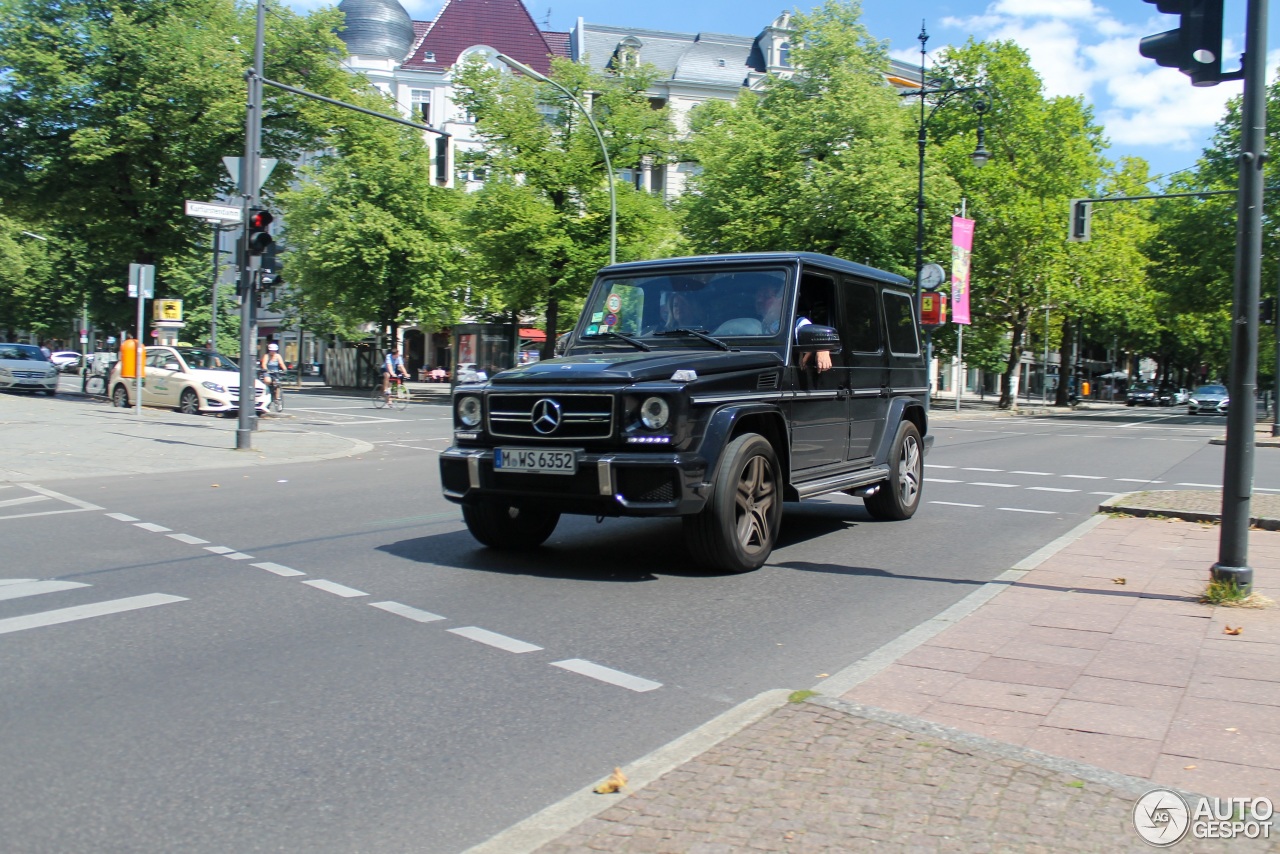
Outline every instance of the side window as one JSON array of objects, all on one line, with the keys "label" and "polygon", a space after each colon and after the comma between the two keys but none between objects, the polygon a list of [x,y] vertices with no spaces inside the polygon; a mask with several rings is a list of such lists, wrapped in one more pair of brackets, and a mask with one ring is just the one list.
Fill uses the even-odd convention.
[{"label": "side window", "polygon": [[825,326],[836,327],[835,281],[831,278],[806,271],[801,277],[796,306],[796,329],[802,317],[813,324]]},{"label": "side window", "polygon": [[166,350],[158,350],[152,349],[147,351],[146,356],[146,363],[147,367],[156,368],[162,368],[167,361],[176,361],[170,352]]},{"label": "side window", "polygon": [[846,279],[842,287],[843,304],[841,334],[851,352],[873,353],[881,351],[880,315],[877,309],[876,292],[875,286]]},{"label": "side window", "polygon": [[919,355],[919,343],[913,317],[911,296],[889,291],[884,291],[883,300],[888,338],[891,352],[897,355]]}]

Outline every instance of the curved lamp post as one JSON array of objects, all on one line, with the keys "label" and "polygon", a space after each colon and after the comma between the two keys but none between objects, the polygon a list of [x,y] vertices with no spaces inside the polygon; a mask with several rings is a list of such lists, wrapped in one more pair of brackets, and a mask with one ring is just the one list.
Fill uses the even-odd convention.
[{"label": "curved lamp post", "polygon": [[[923,22],[918,39],[921,45],[920,76],[920,87],[918,91],[901,93],[901,97],[920,97],[920,116],[918,128],[918,180],[916,210],[917,214],[915,242],[915,310],[919,318],[922,292],[921,275],[924,265],[925,164],[928,122],[939,107],[948,102],[951,95],[969,92],[979,92],[979,99],[972,104],[978,116],[976,149],[969,156],[975,167],[983,167],[990,160],[991,154],[985,147],[985,136],[983,117],[988,108],[985,90],[980,86],[975,86],[933,89],[926,89],[926,44],[929,38]],[[926,358],[930,375],[928,384],[930,398],[933,390],[932,361],[932,328],[926,330],[927,351]],[[926,112],[927,98],[931,95],[941,96]],[[960,398],[957,390],[957,404]]]},{"label": "curved lamp post", "polygon": [[551,85],[560,91],[581,110],[595,133],[601,148],[607,175],[610,200],[610,264],[616,263],[617,225],[617,208],[614,176],[606,144],[602,134],[591,114],[579,100],[565,87],[557,82],[512,58],[503,54],[498,54],[496,58],[509,67],[534,80]]}]

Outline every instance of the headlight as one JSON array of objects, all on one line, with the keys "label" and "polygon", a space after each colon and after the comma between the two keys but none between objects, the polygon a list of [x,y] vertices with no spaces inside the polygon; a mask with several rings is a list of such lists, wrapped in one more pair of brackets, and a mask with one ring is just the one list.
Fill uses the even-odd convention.
[{"label": "headlight", "polygon": [[640,418],[645,427],[656,430],[665,427],[669,418],[669,407],[665,399],[656,396],[645,399],[640,408]]},{"label": "headlight", "polygon": [[479,398],[472,396],[468,396],[460,399],[457,405],[457,411],[460,422],[465,426],[469,428],[474,428],[480,423],[481,417],[481,403]]},{"label": "headlight", "polygon": [[205,381],[201,383],[205,388],[218,393],[226,393],[226,390],[223,386],[210,381]]}]

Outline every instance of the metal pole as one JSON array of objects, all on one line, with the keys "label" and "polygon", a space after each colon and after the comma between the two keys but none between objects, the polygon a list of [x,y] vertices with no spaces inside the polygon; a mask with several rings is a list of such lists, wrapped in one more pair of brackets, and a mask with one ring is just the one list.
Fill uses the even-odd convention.
[{"label": "metal pole", "polygon": [[959,414],[961,407],[961,396],[963,392],[965,378],[965,374],[963,358],[963,332],[965,324],[958,324],[957,349],[957,368],[955,388],[956,399],[955,400],[955,411]]},{"label": "metal pole", "polygon": [[248,100],[246,112],[245,154],[241,161],[240,191],[245,203],[239,256],[240,260],[241,327],[240,332],[240,381],[238,423],[236,434],[236,449],[252,450],[252,433],[256,428],[256,360],[255,355],[256,321],[255,316],[257,275],[260,259],[248,253],[249,210],[257,206],[260,177],[262,90],[264,55],[264,29],[265,9],[263,0],[257,0],[253,69],[248,75]]},{"label": "metal pole", "polygon": [[1265,158],[1266,105],[1266,2],[1249,0],[1247,10],[1238,208],[1236,269],[1233,293],[1233,316],[1229,394],[1232,401],[1229,410],[1225,453],[1219,559],[1211,568],[1211,580],[1234,582],[1243,593],[1252,589],[1253,570],[1248,565],[1248,538],[1255,438],[1258,309],[1262,237],[1263,169]]},{"label": "metal pole", "polygon": [[[1276,369],[1270,397],[1273,419],[1271,434],[1274,437],[1280,436],[1280,319],[1272,328],[1276,339],[1275,360],[1274,365]],[[1277,306],[1280,306],[1280,293],[1278,293]],[[1274,313],[1280,317],[1280,307]]]},{"label": "metal pole", "polygon": [[139,272],[138,277],[137,304],[135,334],[135,415],[140,418],[142,413],[141,400],[143,380],[144,360],[141,356],[145,337],[143,329],[144,317],[145,290],[144,283],[145,277]]},{"label": "metal pole", "polygon": [[220,226],[215,220],[213,224],[212,253],[211,312],[209,345],[212,352],[217,352],[218,289],[220,252],[219,248]]}]

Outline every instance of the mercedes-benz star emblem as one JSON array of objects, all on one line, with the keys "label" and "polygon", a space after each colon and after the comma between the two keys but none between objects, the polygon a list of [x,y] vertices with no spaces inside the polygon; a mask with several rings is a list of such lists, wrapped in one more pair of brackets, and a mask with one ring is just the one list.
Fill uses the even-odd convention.
[{"label": "mercedes-benz star emblem", "polygon": [[539,433],[545,435],[552,433],[560,426],[562,414],[560,405],[553,399],[546,398],[538,400],[534,405],[531,414],[532,427]]}]

